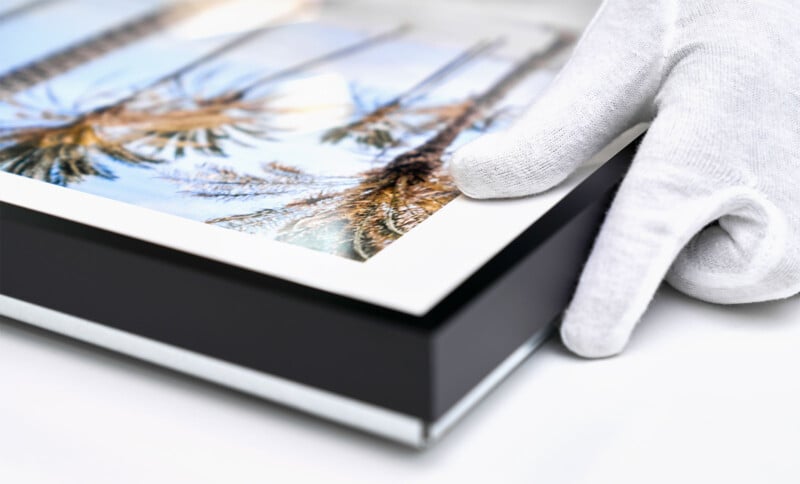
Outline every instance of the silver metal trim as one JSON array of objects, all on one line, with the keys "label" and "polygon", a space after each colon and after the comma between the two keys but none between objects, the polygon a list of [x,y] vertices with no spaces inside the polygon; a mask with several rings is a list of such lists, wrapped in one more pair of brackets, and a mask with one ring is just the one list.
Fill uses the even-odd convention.
[{"label": "silver metal trim", "polygon": [[549,328],[538,333],[514,352],[487,376],[439,420],[430,424],[421,419],[285,379],[119,330],[97,323],[6,296],[0,294],[0,314],[19,321],[162,366],[272,401],[298,410],[417,448],[423,448],[440,438],[544,341],[551,332]]}]

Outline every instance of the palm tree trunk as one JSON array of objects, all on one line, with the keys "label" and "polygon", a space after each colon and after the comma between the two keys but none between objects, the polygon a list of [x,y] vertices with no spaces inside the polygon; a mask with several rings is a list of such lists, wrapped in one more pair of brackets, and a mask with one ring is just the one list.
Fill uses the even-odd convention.
[{"label": "palm tree trunk", "polygon": [[[57,51],[44,58],[29,63],[12,70],[0,76],[0,99],[7,98],[84,64],[130,44],[225,0],[201,0],[196,2],[185,2],[161,8],[102,32],[80,42]],[[37,6],[43,2],[34,2]]]},{"label": "palm tree trunk", "polygon": [[387,103],[377,109],[385,109],[391,106],[400,105],[413,99],[423,95],[431,89],[449,77],[452,73],[465,66],[480,56],[485,55],[498,48],[505,42],[501,39],[497,39],[490,41],[482,41],[463,52],[436,71]]},{"label": "palm tree trunk", "polygon": [[1,13],[0,14],[0,23],[4,23],[17,17],[34,11],[39,8],[63,0],[33,0]]},{"label": "palm tree trunk", "polygon": [[215,59],[250,42],[280,26],[281,22],[270,21],[268,24],[260,28],[247,32],[241,35],[200,57],[160,77],[141,87],[135,89],[127,95],[107,105],[102,106],[93,110],[93,114],[106,112],[120,107],[134,100],[143,94],[167,83],[176,80],[210,61]]},{"label": "palm tree trunk", "polygon": [[241,99],[254,89],[273,82],[285,79],[313,68],[322,64],[352,55],[358,52],[395,38],[407,32],[411,28],[407,25],[401,25],[388,31],[372,36],[339,49],[331,51],[288,68],[267,75],[252,82],[240,89],[238,89],[234,95],[236,100]]}]

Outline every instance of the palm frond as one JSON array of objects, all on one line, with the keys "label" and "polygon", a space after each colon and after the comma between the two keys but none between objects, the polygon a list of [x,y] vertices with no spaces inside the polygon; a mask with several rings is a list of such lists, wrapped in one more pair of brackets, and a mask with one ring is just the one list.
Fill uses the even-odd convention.
[{"label": "palm frond", "polygon": [[323,175],[312,175],[295,167],[275,162],[262,164],[260,175],[244,174],[232,168],[208,163],[201,165],[191,173],[176,171],[162,174],[163,178],[178,184],[181,192],[197,197],[224,200],[242,200],[318,190],[331,190],[354,184],[358,178],[347,176]]},{"label": "palm frond", "polygon": [[282,207],[263,209],[253,212],[220,217],[207,220],[207,223],[230,229],[254,234],[268,232],[275,232],[288,225],[300,222],[310,215],[317,211],[322,210],[323,206],[337,203],[338,193],[329,193],[321,192],[316,194],[296,200]]},{"label": "palm frond", "polygon": [[136,140],[136,148],[161,157],[179,159],[192,152],[207,156],[226,157],[225,142],[247,145],[254,140],[273,140],[276,133],[282,130],[272,122],[276,116],[290,112],[290,110],[271,106],[276,98],[266,97],[250,100],[240,100],[228,93],[207,98],[195,97],[181,100],[171,99],[153,102],[149,105],[127,108],[122,115]]},{"label": "palm frond", "polygon": [[378,108],[364,116],[346,125],[332,128],[325,132],[321,138],[322,142],[336,144],[348,138],[352,139],[359,145],[381,149],[397,146],[399,142],[395,133],[402,127],[392,115],[402,108],[399,105],[383,106]]},{"label": "palm frond", "polygon": [[25,128],[6,130],[0,137],[0,169],[12,173],[64,186],[82,181],[87,176],[97,176],[107,179],[113,179],[114,175],[102,162],[108,159],[137,166],[159,163],[157,159],[141,155],[127,148],[124,141],[107,132],[102,126],[102,121],[88,117],[66,125]]}]

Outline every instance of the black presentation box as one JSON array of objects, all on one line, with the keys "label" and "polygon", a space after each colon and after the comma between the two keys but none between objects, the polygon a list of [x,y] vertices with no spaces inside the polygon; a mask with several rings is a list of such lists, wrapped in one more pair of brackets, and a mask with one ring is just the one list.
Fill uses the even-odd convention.
[{"label": "black presentation box", "polygon": [[[425,315],[416,317],[220,263],[9,204],[0,204],[0,311],[4,314],[249,392],[258,394],[418,446],[435,436],[436,426],[516,351],[529,352],[552,327],[569,300],[580,271],[611,198],[635,151],[633,143],[605,164]],[[394,430],[392,422],[353,422],[334,405],[333,415],[306,404],[258,389],[258,383],[221,380],[201,364],[179,363],[135,344],[125,344],[127,334],[196,354],[297,384],[352,404],[418,423],[415,431]],[[83,331],[80,324],[95,324],[120,331],[118,339]]]},{"label": "black presentation box", "polygon": [[[415,446],[433,442],[544,340],[567,304],[607,206],[632,157],[635,143],[611,158],[611,147],[587,164],[613,158],[595,170],[588,164],[560,185],[535,197],[481,202],[462,196],[447,169],[454,152],[482,135],[502,132],[542,97],[567,59],[592,9],[557,5],[507,6],[500,2],[421,2],[409,9],[406,2],[272,0],[268,2],[203,1],[186,3],[70,2],[73,22],[62,23],[61,2],[19,10],[1,22],[0,31],[24,43],[35,35],[37,49],[12,51],[0,60],[0,313],[17,320]],[[53,32],[41,32],[40,25],[55,25]]]}]

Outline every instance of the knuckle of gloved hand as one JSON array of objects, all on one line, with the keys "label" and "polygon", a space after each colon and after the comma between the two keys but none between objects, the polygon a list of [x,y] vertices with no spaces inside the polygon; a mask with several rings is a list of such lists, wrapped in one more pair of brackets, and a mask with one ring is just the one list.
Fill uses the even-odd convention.
[{"label": "knuckle of gloved hand", "polygon": [[710,302],[729,304],[756,302],[787,297],[797,293],[800,288],[800,269],[796,237],[791,235],[797,232],[784,212],[757,194],[749,193],[731,198],[723,207],[724,215],[708,224],[693,237],[679,253],[667,276],[667,281],[675,288],[691,296]]}]

